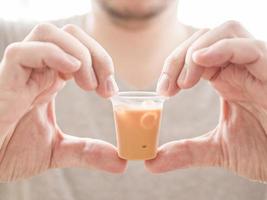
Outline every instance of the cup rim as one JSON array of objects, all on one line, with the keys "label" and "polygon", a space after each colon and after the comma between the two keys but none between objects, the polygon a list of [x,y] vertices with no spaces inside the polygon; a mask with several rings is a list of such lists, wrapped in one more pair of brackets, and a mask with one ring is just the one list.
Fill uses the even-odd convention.
[{"label": "cup rim", "polygon": [[160,96],[160,95],[153,91],[123,91],[118,93],[112,97],[111,96],[111,100],[119,99],[138,100],[154,100],[163,101],[167,99],[169,99],[168,98],[164,96]]}]

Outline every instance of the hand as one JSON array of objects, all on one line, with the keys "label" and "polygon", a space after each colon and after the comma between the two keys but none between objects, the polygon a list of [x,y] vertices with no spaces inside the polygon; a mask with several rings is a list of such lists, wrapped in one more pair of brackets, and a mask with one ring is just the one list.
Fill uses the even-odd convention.
[{"label": "hand", "polygon": [[113,145],[98,140],[86,138],[80,138],[64,134],[57,125],[54,106],[54,100],[57,92],[63,88],[65,81],[73,77],[79,86],[86,91],[96,90],[98,94],[104,97],[110,96],[119,91],[113,77],[113,65],[111,59],[101,46],[76,26],[68,25],[61,29],[49,24],[43,24],[35,27],[31,33],[21,42],[12,44],[6,49],[0,68],[0,181],[11,181],[25,178],[33,176],[51,168],[75,167],[90,168],[95,168],[116,173],[121,172],[125,169],[126,162],[118,157],[116,149]]},{"label": "hand", "polygon": [[267,181],[267,72],[267,48],[266,44],[253,38],[239,23],[230,21],[212,30],[202,30],[193,35],[192,37],[174,51],[167,60],[158,87],[158,91],[162,94],[169,96],[174,95],[180,89],[185,89],[193,87],[202,78],[210,82],[221,97],[221,114],[217,127],[213,130],[202,136],[195,138],[171,142],[160,147],[158,155],[154,160],[147,161],[146,165],[149,170],[156,173],[164,172],[176,169],[192,167],[217,166],[225,168],[250,179],[261,181]]}]

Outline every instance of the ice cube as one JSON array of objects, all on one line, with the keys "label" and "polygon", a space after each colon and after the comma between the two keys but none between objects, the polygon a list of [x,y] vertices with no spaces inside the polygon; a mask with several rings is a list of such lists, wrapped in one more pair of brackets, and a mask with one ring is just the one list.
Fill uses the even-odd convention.
[{"label": "ice cube", "polygon": [[143,128],[147,129],[151,129],[152,128],[156,125],[158,116],[156,112],[145,112],[142,116],[140,120],[140,122]]}]

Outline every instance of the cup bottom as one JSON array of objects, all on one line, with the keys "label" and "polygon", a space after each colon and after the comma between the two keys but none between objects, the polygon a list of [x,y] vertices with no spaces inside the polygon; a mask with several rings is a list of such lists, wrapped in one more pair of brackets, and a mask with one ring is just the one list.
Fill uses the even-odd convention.
[{"label": "cup bottom", "polygon": [[157,153],[156,153],[149,155],[143,155],[137,156],[125,155],[119,152],[118,151],[118,156],[123,159],[128,160],[149,160],[154,159],[157,155]]}]

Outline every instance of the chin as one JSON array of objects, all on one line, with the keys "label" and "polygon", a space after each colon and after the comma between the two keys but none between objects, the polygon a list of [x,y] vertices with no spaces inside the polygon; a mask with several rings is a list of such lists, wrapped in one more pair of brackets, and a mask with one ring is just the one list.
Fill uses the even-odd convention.
[{"label": "chin", "polygon": [[95,0],[100,6],[110,14],[114,16],[119,18],[134,19],[138,19],[149,18],[154,16],[160,13],[172,2],[176,1],[178,0]]}]

